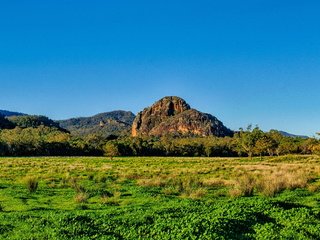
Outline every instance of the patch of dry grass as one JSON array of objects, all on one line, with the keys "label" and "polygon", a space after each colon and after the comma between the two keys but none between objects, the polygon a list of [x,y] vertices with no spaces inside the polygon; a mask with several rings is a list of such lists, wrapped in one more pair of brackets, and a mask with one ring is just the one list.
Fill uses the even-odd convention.
[{"label": "patch of dry grass", "polygon": [[23,180],[29,192],[30,193],[34,193],[38,189],[39,181],[37,177],[33,176],[26,176]]},{"label": "patch of dry grass", "polygon": [[89,195],[87,193],[81,192],[77,194],[76,194],[74,198],[75,202],[80,203],[86,203],[89,197]]},{"label": "patch of dry grass", "polygon": [[252,196],[253,194],[256,183],[256,180],[254,176],[250,174],[245,174],[239,177],[240,178],[235,179],[235,183],[234,188],[232,188],[229,192],[230,196],[233,197],[248,196]]},{"label": "patch of dry grass", "polygon": [[164,187],[166,184],[166,180],[162,178],[158,177],[154,177],[156,178],[146,179],[138,179],[137,181],[137,185],[145,187]]},{"label": "patch of dry grass", "polygon": [[258,183],[257,186],[258,190],[265,196],[271,197],[278,193],[286,189],[291,190],[298,188],[304,188],[306,187],[308,183],[312,178],[309,172],[308,171],[306,172],[302,170],[295,171],[291,171],[281,170],[280,171],[271,173],[272,174],[265,174],[260,178]]},{"label": "patch of dry grass", "polygon": [[213,178],[209,178],[207,179],[203,179],[202,182],[203,186],[208,187],[215,188],[222,187],[228,185],[227,181],[223,179]]}]

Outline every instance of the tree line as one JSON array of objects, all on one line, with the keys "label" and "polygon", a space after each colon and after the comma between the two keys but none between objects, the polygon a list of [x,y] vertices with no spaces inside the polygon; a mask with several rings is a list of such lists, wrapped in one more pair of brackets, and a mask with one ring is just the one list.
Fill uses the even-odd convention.
[{"label": "tree line", "polygon": [[106,155],[111,157],[116,156],[201,156],[214,157],[218,156],[223,157],[248,156],[268,156],[290,154],[316,154],[320,153],[320,141],[315,138],[286,137],[276,130],[272,130],[268,132],[264,132],[258,127],[249,126],[234,133],[233,137],[227,137],[221,138],[212,136],[208,137],[177,137],[173,136],[155,137],[118,137],[112,135],[106,138],[98,134],[92,134],[82,137],[73,136],[67,131],[61,128],[54,121],[42,116],[29,116],[5,118],[0,116],[0,156],[101,156]]},{"label": "tree line", "polygon": [[250,157],[257,156],[269,156],[291,154],[316,154],[320,153],[320,141],[315,138],[309,138],[291,137],[283,136],[279,131],[273,130],[264,133],[259,127],[252,128],[250,125],[247,129],[235,132],[233,137],[195,137],[177,138],[168,136],[159,138],[126,138],[109,141],[104,145],[104,151],[106,155],[111,156],[195,156],[218,157],[229,157],[246,156]]}]

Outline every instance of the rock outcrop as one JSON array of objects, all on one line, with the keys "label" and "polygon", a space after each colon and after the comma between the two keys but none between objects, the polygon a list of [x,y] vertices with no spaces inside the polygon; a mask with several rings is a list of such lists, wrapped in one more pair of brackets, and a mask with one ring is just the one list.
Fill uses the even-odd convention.
[{"label": "rock outcrop", "polygon": [[208,136],[212,135],[221,137],[232,135],[232,131],[225,127],[218,119],[211,115],[190,108],[186,101],[178,97],[172,96],[168,97],[165,97],[158,101],[150,107],[146,108],[136,116],[132,126],[132,136],[158,136],[171,135],[194,136]]}]

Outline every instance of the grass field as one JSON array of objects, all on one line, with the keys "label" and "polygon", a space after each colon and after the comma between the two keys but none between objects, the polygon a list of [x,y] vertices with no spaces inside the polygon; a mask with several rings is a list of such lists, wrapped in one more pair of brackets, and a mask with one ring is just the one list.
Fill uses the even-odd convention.
[{"label": "grass field", "polygon": [[283,157],[255,158],[251,160],[246,158],[182,158],[160,157],[124,157],[111,160],[107,158],[89,157],[0,158],[0,239],[320,239],[320,158],[316,156],[281,156]]}]

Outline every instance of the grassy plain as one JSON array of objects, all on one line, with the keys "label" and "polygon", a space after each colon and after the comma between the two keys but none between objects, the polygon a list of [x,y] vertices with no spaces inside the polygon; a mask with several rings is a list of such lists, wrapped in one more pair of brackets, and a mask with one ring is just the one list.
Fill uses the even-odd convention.
[{"label": "grassy plain", "polygon": [[0,239],[320,239],[320,158],[316,156],[283,156],[263,158],[218,158],[124,157],[111,159],[100,157],[66,157],[0,158]]}]

